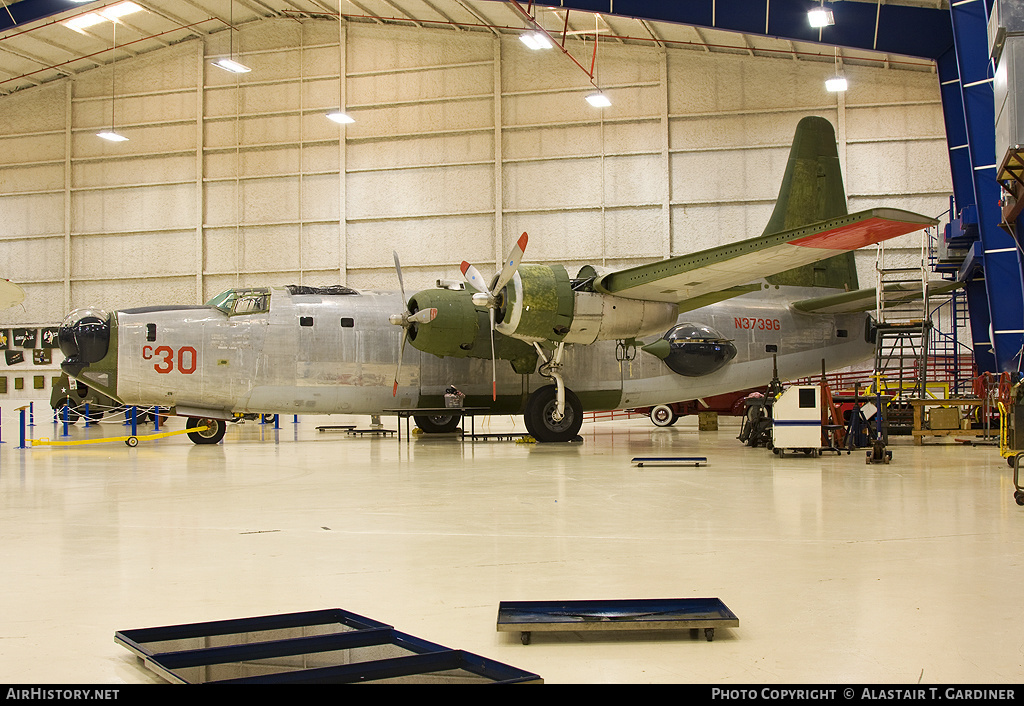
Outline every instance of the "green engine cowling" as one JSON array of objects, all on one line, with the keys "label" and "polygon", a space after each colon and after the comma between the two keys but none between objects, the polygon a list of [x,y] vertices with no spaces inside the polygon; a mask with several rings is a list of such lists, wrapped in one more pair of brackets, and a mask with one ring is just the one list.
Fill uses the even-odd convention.
[{"label": "green engine cowling", "polygon": [[[473,304],[471,291],[465,290],[430,289],[418,292],[408,301],[410,313],[431,308],[437,308],[437,316],[429,324],[416,324],[410,329],[409,341],[415,348],[439,357],[466,357],[490,359],[491,353],[488,309]],[[528,374],[536,369],[537,353],[528,343],[496,334],[495,339],[496,357],[510,362],[517,373]]]},{"label": "green engine cowling", "polygon": [[570,331],[574,314],[574,295],[568,274],[563,266],[557,265],[535,265],[521,264],[516,275],[504,289],[499,300],[499,312],[497,329],[500,333],[526,341],[563,341]]}]

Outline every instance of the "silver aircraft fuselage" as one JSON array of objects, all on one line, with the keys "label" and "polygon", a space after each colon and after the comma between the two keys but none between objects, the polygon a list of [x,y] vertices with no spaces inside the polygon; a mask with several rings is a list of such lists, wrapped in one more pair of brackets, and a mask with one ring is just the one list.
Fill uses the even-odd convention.
[{"label": "silver aircraft fuselage", "polygon": [[[444,389],[452,384],[466,394],[466,406],[486,407],[499,414],[522,413],[530,392],[552,383],[538,373],[517,375],[507,362],[497,361],[497,400],[492,402],[490,358],[440,358],[407,346],[396,396],[392,391],[403,329],[389,324],[389,316],[405,308],[399,293],[369,291],[343,295],[291,294],[285,288],[269,287],[266,306],[247,313],[229,313],[214,306],[148,307],[116,311],[111,318],[115,330],[110,341],[117,358],[102,381],[83,371],[85,384],[103,382],[126,405],[175,407],[178,414],[221,416],[252,413],[377,415],[388,409],[443,406]],[[660,358],[614,340],[566,347],[563,376],[586,410],[630,408],[695,399],[765,385],[772,376],[774,353],[783,380],[812,375],[822,370],[850,366],[872,355],[873,346],[865,341],[865,314],[822,315],[797,312],[788,305],[792,301],[822,294],[821,288],[773,287],[681,314],[678,321],[710,325],[737,346],[737,356],[720,370],[701,377],[684,377],[670,370]]]}]

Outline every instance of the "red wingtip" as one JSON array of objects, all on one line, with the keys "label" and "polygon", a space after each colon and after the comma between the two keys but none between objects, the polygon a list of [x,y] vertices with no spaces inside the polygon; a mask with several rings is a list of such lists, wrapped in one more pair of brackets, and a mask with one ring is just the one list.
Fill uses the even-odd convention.
[{"label": "red wingtip", "polygon": [[393,390],[393,397],[397,396],[398,383],[397,379],[394,383]]},{"label": "red wingtip", "polygon": [[525,231],[519,238],[518,243],[519,248],[525,250],[528,240],[528,235]]},{"label": "red wingtip", "polygon": [[492,381],[492,400],[496,401],[496,381]]},{"label": "red wingtip", "polygon": [[465,261],[464,260],[461,264],[461,271],[464,276],[471,265],[469,262]]}]

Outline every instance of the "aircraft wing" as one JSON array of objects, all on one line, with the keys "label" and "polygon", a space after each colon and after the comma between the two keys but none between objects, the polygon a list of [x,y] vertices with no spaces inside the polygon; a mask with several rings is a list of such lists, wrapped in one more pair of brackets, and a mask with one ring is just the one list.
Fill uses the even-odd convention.
[{"label": "aircraft wing", "polygon": [[[808,313],[830,314],[863,312],[875,309],[877,305],[876,288],[869,288],[797,301],[792,304],[794,309]],[[884,306],[894,306],[921,299],[923,295],[920,283],[889,283],[884,286]],[[946,294],[964,285],[959,281],[937,280],[928,283],[929,294]]]},{"label": "aircraft wing", "polygon": [[18,285],[5,279],[0,279],[0,311],[20,303],[25,300],[25,291]]},{"label": "aircraft wing", "polygon": [[678,303],[730,288],[898,236],[914,232],[938,223],[935,219],[899,209],[875,208],[792,229],[606,274],[595,279],[593,286],[596,291],[625,298]]}]

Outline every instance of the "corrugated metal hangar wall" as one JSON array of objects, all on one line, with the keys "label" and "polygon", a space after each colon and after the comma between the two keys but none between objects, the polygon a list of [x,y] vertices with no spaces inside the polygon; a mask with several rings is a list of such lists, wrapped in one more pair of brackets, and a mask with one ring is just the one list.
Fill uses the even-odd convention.
[{"label": "corrugated metal hangar wall", "polygon": [[[186,42],[0,99],[0,232],[8,277],[25,285],[26,304],[0,313],[0,323],[12,324],[58,322],[72,307],[196,303],[235,285],[341,282],[359,288],[397,288],[392,250],[401,256],[408,291],[442,279],[461,279],[458,264],[465,258],[489,272],[523,230],[531,234],[527,260],[612,266],[644,262],[757,235],[768,219],[798,118],[820,114],[836,125],[851,211],[874,205],[901,207],[938,217],[947,209],[951,186],[938,84],[934,71],[846,66],[851,89],[845,94],[826,93],[822,83],[835,70],[831,63],[601,44],[598,77],[614,106],[598,112],[582,99],[591,88],[578,68],[559,54],[529,52],[515,37],[312,20],[264,20],[235,32],[232,53],[254,70],[239,77],[211,67],[210,58],[228,53],[228,32]],[[110,145],[94,134],[113,122],[131,141]],[[874,253],[860,253],[861,286],[873,286]],[[341,127],[324,117],[343,106],[357,121]],[[917,239],[902,243],[912,257],[919,251]]]}]

